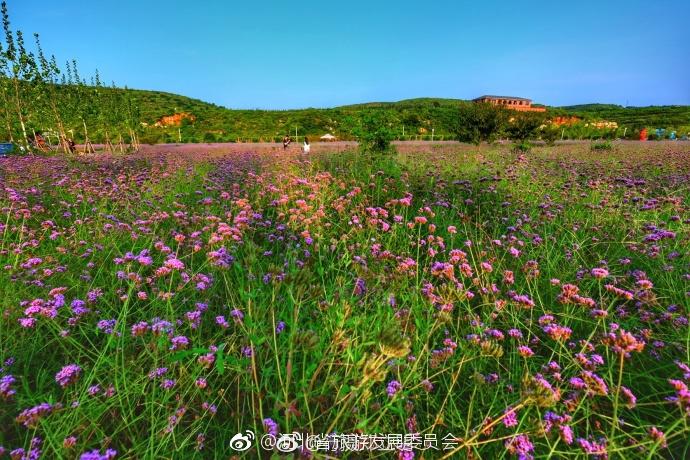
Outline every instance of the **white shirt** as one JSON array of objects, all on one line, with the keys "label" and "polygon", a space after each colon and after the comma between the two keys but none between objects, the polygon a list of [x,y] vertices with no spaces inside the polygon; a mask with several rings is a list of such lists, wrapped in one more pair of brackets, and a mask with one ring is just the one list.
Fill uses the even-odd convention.
[{"label": "white shirt", "polygon": [[303,152],[305,153],[309,153],[310,151],[310,144],[304,143],[303,148]]}]

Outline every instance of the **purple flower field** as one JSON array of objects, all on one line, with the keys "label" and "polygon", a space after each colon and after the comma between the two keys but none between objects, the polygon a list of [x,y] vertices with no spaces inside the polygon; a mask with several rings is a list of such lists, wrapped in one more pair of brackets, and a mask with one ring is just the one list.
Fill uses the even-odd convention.
[{"label": "purple flower field", "polygon": [[291,455],[302,458],[690,458],[690,434],[690,146],[680,143],[619,143],[612,151],[595,152],[586,144],[565,144],[518,154],[501,145],[475,147],[449,143],[402,147],[399,154],[375,158],[350,151],[320,150],[308,157],[272,149],[185,149],[174,153],[158,150],[123,156],[0,158],[0,458],[267,458],[284,454],[256,443],[246,450],[237,449],[237,433],[280,435],[398,434],[409,440],[438,439],[438,443],[403,442],[384,450],[336,446],[326,450],[303,444]]}]

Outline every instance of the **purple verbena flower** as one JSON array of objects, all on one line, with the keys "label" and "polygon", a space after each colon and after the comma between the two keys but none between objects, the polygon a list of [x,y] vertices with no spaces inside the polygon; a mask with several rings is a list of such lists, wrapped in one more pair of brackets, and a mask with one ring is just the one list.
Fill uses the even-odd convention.
[{"label": "purple verbena flower", "polygon": [[60,386],[64,388],[73,383],[77,380],[81,372],[81,368],[75,364],[70,364],[63,367],[55,376],[55,380]]},{"label": "purple verbena flower", "polygon": [[177,350],[184,350],[189,344],[189,340],[187,337],[183,336],[176,336],[171,339],[171,344],[170,350],[176,351]]},{"label": "purple verbena flower", "polygon": [[277,436],[279,432],[279,427],[278,425],[273,419],[269,418],[265,418],[263,421],[263,425],[267,433],[267,434],[272,436],[277,437]]},{"label": "purple verbena flower", "polygon": [[102,455],[98,449],[89,452],[85,452],[80,456],[80,460],[111,460],[115,458],[117,454],[117,451],[113,449],[107,449]]},{"label": "purple verbena flower", "polygon": [[387,388],[386,390],[389,397],[393,397],[394,396],[402,389],[402,385],[397,380],[393,380],[388,383]]},{"label": "purple verbena flower", "polygon": [[502,422],[504,426],[509,428],[517,426],[518,422],[517,418],[516,411],[514,408],[510,407],[506,409],[504,413],[505,415],[502,421]]}]

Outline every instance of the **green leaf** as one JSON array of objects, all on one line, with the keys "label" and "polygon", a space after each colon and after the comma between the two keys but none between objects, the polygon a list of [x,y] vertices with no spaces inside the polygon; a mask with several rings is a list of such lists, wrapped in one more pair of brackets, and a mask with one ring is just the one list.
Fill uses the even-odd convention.
[{"label": "green leaf", "polygon": [[216,361],[215,365],[216,369],[220,375],[223,375],[225,371],[225,356],[224,354],[225,342],[218,347],[216,354]]},{"label": "green leaf", "polygon": [[215,366],[217,371],[221,375],[223,375],[225,371],[225,361],[223,356],[222,355],[217,357]]},{"label": "green leaf", "polygon": [[188,350],[184,350],[173,353],[169,359],[173,362],[182,360],[190,356],[194,355],[198,355],[207,353],[211,350],[204,348],[193,348]]}]

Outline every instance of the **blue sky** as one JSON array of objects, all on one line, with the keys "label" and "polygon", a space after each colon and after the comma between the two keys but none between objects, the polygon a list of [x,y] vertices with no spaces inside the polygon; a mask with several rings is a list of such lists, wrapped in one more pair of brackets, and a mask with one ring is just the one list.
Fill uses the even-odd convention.
[{"label": "blue sky", "polygon": [[27,33],[39,32],[46,52],[55,54],[60,62],[76,57],[82,74],[92,74],[97,67],[104,80],[135,88],[160,90],[186,95],[233,108],[279,108],[324,107],[371,101],[392,101],[416,97],[444,97],[470,99],[485,93],[529,97],[542,104],[561,105],[595,102],[635,105],[690,104],[690,0],[660,1],[472,1],[339,1],[125,0],[8,0],[13,25]]}]

